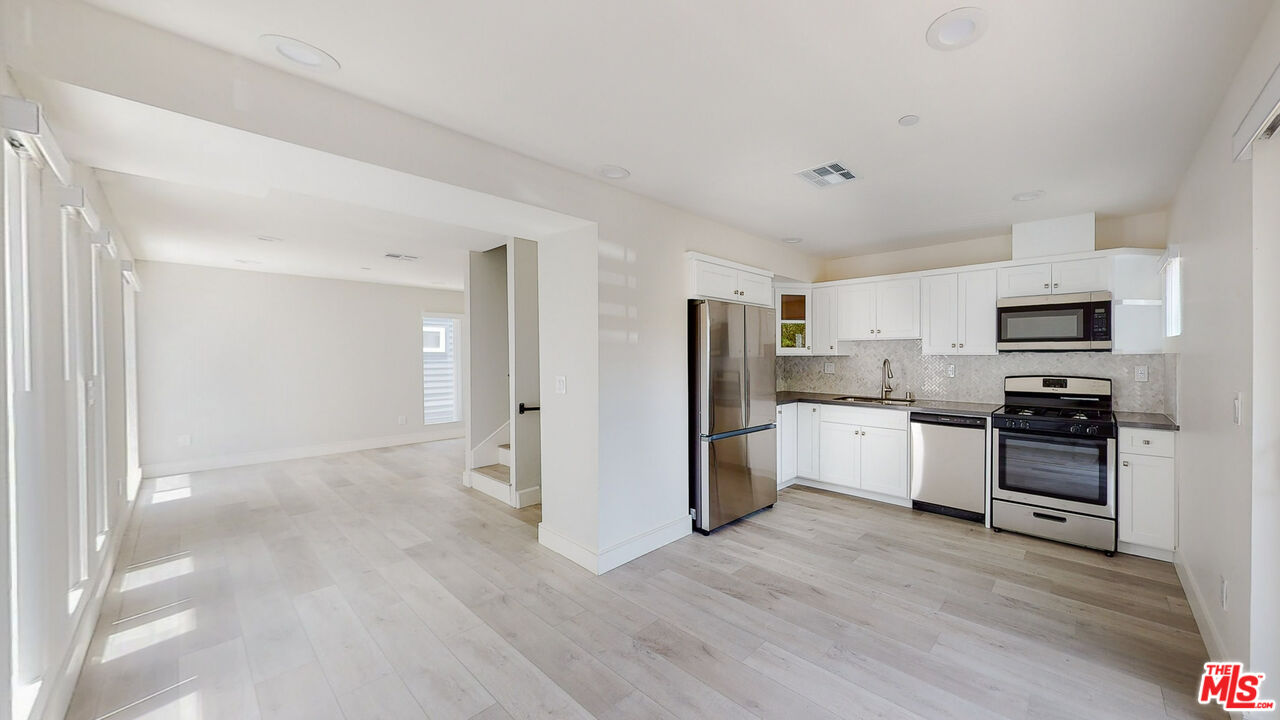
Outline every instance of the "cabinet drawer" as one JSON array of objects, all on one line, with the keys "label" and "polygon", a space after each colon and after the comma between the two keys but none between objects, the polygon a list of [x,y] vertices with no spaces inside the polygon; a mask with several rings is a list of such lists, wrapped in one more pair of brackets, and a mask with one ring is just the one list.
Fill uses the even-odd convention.
[{"label": "cabinet drawer", "polygon": [[909,422],[909,413],[904,411],[842,406],[822,405],[820,415],[822,421],[888,429],[907,430]]},{"label": "cabinet drawer", "polygon": [[1119,452],[1173,458],[1175,454],[1175,432],[1144,429],[1120,428],[1118,447]]}]

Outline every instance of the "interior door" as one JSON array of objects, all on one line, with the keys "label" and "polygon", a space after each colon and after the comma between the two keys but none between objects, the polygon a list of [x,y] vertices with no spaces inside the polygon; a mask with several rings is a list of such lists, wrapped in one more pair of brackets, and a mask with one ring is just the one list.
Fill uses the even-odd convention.
[{"label": "interior door", "polygon": [[995,270],[982,270],[958,274],[959,319],[958,326],[958,352],[967,355],[997,355],[997,278]]},{"label": "interior door", "polygon": [[862,284],[837,287],[836,297],[837,305],[837,339],[842,340],[851,340],[874,339],[876,335],[876,293],[875,286],[871,284]]},{"label": "interior door", "polygon": [[[928,355],[943,355],[956,354],[959,341],[957,336],[958,310],[956,302],[957,294],[957,274],[949,274],[923,277],[921,290],[922,298],[922,353]],[[993,327],[995,321],[993,308],[991,323]]]},{"label": "interior door", "polygon": [[[508,278],[510,369],[512,431],[511,436],[511,476],[514,504],[521,506],[540,502],[541,458],[540,416],[538,411],[528,409],[540,407],[538,283],[538,264],[537,242],[515,237],[509,245],[507,257],[509,265]],[[519,406],[522,402],[527,410],[521,414]]]}]

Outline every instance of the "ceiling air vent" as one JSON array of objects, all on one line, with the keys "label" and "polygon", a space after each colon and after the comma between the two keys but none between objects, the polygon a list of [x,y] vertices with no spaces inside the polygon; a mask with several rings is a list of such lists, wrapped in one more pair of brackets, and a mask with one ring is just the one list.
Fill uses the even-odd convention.
[{"label": "ceiling air vent", "polygon": [[855,176],[840,163],[834,162],[795,173],[802,179],[819,188],[823,188],[853,180]]},{"label": "ceiling air vent", "polygon": [[409,262],[417,261],[420,257],[416,256],[396,253],[386,253],[384,257],[388,259]]}]

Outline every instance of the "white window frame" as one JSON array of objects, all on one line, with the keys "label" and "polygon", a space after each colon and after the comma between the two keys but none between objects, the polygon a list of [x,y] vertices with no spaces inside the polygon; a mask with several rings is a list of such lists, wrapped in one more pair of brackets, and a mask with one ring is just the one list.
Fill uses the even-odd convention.
[{"label": "white window frame", "polygon": [[427,356],[448,352],[447,337],[442,338],[444,345],[439,350],[428,348],[425,337],[428,330],[426,323],[432,320],[447,320],[452,322],[453,364],[453,413],[451,419],[444,420],[427,417],[425,376],[423,380],[423,390],[422,417],[425,426],[462,422],[463,418],[462,369],[464,362],[463,352],[464,316],[456,314],[424,311],[420,316],[420,332],[423,336],[423,359],[425,375],[425,361]]}]

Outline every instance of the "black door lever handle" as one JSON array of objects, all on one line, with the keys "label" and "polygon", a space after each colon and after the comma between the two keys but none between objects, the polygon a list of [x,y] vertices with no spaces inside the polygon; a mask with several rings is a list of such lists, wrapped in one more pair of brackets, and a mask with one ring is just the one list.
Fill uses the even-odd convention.
[{"label": "black door lever handle", "polygon": [[540,406],[528,406],[523,402],[519,404],[518,409],[518,413],[522,415],[527,412],[531,412],[540,411]]}]

